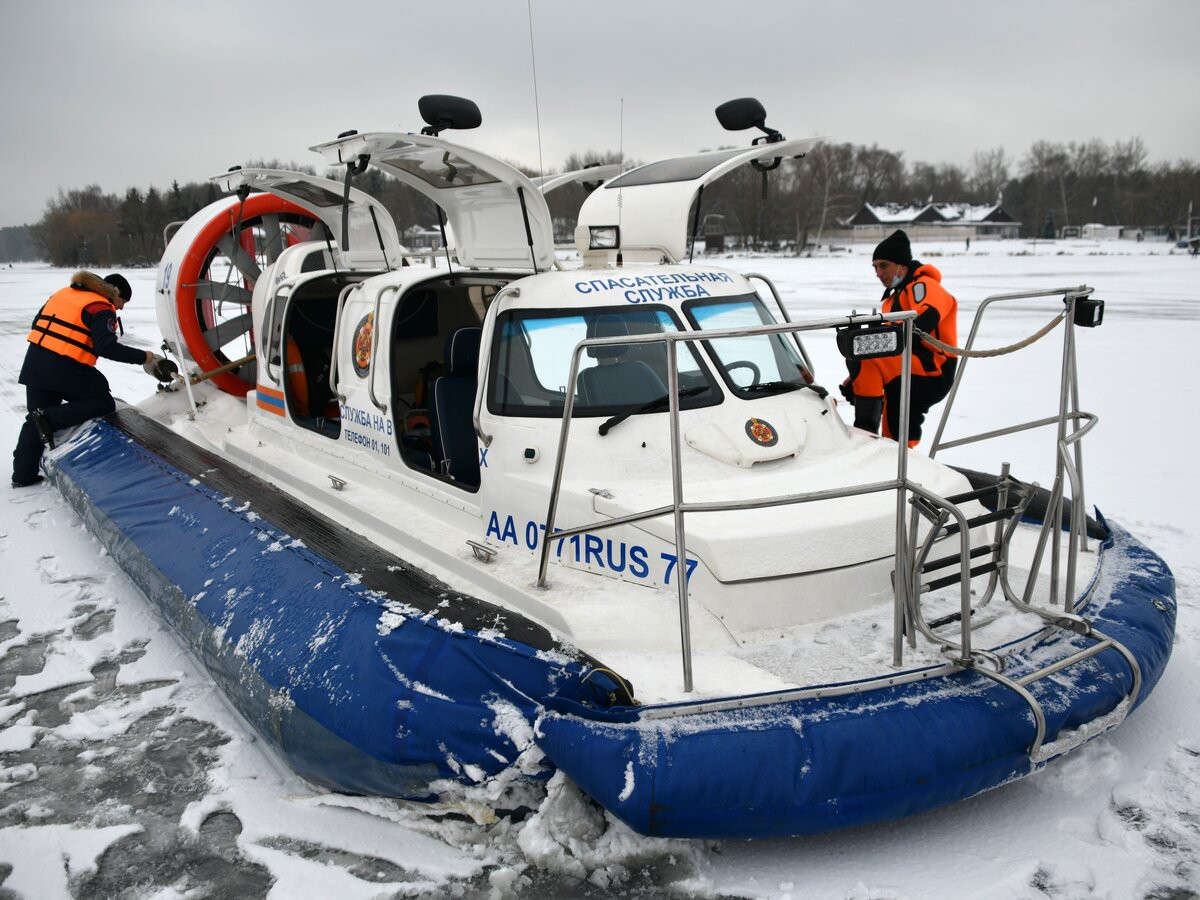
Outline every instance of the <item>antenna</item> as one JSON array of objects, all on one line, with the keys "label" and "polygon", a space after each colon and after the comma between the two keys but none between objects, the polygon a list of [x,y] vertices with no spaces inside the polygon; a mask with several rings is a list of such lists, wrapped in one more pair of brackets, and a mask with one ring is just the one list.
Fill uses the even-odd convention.
[{"label": "antenna", "polygon": [[[620,239],[623,204],[623,183],[618,188],[617,204],[618,208],[618,221],[617,225],[618,243],[616,258],[616,267],[623,267],[623,258]],[[619,162],[623,175],[624,169],[623,136],[623,96],[620,100],[619,143]]]},{"label": "antenna", "polygon": [[531,7],[532,0],[527,0],[527,14],[529,25],[531,61],[535,107],[535,118],[537,137],[539,164],[539,178],[543,180],[545,176],[542,156],[542,142],[540,128],[540,111],[537,86],[536,63]]}]

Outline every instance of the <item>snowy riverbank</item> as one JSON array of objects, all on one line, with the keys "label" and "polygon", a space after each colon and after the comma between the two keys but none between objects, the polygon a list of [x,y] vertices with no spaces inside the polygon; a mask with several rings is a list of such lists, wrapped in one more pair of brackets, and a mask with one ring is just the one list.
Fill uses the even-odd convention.
[{"label": "snowy riverbank", "polygon": [[[1090,284],[1107,303],[1104,326],[1079,333],[1082,406],[1101,418],[1085,446],[1088,501],[1129,528],[1170,563],[1178,580],[1179,622],[1175,654],[1155,694],[1120,728],[1028,779],[912,820],[812,838],[723,844],[645,839],[612,822],[561,779],[522,794],[523,813],[491,820],[482,802],[448,809],[321,793],[289,772],[256,737],[52,488],[9,490],[0,506],[0,555],[6,566],[0,593],[0,897],[192,897],[627,896],[959,898],[1192,897],[1200,893],[1200,834],[1194,812],[1200,792],[1200,528],[1191,517],[1200,497],[1191,474],[1198,437],[1190,353],[1200,337],[1200,262],[1166,245],[1128,242],[975,242],[968,253],[957,243],[913,249],[942,270],[945,286],[960,299],[960,337],[964,341],[976,306],[989,294]],[[879,296],[866,245],[814,258],[734,257],[718,263],[772,278],[795,320],[870,310]],[[972,363],[948,431],[982,430],[1053,411],[1058,396],[1054,336],[1027,356]],[[30,319],[43,298],[65,283],[71,272],[26,264],[0,270],[0,339],[3,343],[1,438],[12,447],[24,412],[24,389],[16,383]],[[123,316],[129,344],[149,348],[159,341],[153,306],[154,270],[127,271],[135,296]],[[977,345],[1006,345],[1035,331],[1056,312],[1052,304],[1023,301],[1003,308]],[[1044,435],[1008,438],[1003,455],[1019,477],[1045,480],[1049,459]],[[139,368],[101,362],[118,396],[135,403],[154,389]],[[831,342],[809,344],[820,381],[833,388],[844,370]],[[995,451],[965,451],[947,461],[995,470]]]}]

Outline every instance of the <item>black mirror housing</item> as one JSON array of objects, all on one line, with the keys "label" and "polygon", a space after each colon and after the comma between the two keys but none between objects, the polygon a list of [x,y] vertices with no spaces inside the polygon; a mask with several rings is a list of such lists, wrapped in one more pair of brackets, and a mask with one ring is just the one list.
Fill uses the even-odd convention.
[{"label": "black mirror housing", "polygon": [[427,127],[422,130],[422,134],[436,135],[441,131],[447,129],[465,130],[480,127],[482,119],[479,107],[471,100],[450,95],[425,95],[418,100],[418,110]]},{"label": "black mirror housing", "polygon": [[735,131],[758,127],[762,127],[766,117],[765,109],[760,101],[751,97],[746,97],[727,101],[716,108],[715,113],[720,124],[727,130]]}]

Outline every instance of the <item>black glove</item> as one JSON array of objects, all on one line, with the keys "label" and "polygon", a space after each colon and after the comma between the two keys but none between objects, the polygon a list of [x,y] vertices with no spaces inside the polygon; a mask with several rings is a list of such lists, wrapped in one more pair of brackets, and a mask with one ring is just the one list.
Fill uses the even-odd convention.
[{"label": "black glove", "polygon": [[855,399],[855,414],[854,427],[873,433],[879,433],[882,416],[884,398],[880,397],[872,398],[864,397]]},{"label": "black glove", "polygon": [[142,366],[145,371],[159,381],[165,383],[170,383],[178,372],[178,367],[174,362],[159,356],[155,355]]},{"label": "black glove", "polygon": [[840,392],[847,401],[853,404],[855,401],[855,396],[852,384],[849,379],[848,379],[839,385]]}]

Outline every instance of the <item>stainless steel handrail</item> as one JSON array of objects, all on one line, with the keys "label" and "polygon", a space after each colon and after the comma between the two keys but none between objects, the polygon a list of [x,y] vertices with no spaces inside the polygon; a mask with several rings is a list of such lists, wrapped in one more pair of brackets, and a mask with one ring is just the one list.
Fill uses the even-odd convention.
[{"label": "stainless steel handrail", "polygon": [[[277,292],[271,292],[264,306],[263,329],[264,352],[263,357],[263,369],[268,380],[274,384],[281,384],[280,380],[273,375],[270,366],[273,353],[276,346],[274,342],[276,336],[273,318]],[[282,343],[282,321],[280,327],[280,347]]]},{"label": "stainless steel handrail", "polygon": [[339,402],[345,403],[347,396],[338,390],[338,366],[343,309],[350,292],[356,288],[361,286],[361,282],[352,282],[343,287],[339,294],[337,303],[329,377],[329,386],[332,394],[338,398]]},{"label": "stainless steel handrail", "polygon": [[[780,295],[774,283],[764,274],[756,272],[748,272],[743,274],[747,280],[754,279],[760,280],[769,288],[780,314],[785,322],[789,323],[793,321],[790,317],[783,303]],[[815,369],[805,347],[797,334],[793,334],[794,340],[809,374],[815,378]]]},{"label": "stainless steel handrail", "polygon": [[[909,557],[909,544],[917,545],[915,510],[909,527],[903,527],[910,492],[925,499],[958,523],[960,572],[970,573],[970,527],[965,512],[956,505],[908,479],[908,441],[898,441],[896,479],[849,487],[740,500],[689,502],[683,497],[677,343],[820,330],[851,324],[900,323],[904,330],[904,352],[902,356],[899,435],[908,435],[914,311],[699,332],[685,331],[585,339],[574,346],[566,385],[576,385],[584,352],[590,347],[610,345],[663,344],[667,354],[672,493],[671,504],[569,529],[556,529],[555,524],[575,402],[574,387],[566,391],[546,520],[546,538],[540,550],[537,585],[545,587],[552,540],[560,544],[569,537],[672,514],[678,574],[677,584],[684,691],[690,693],[693,688],[685,526],[686,513],[766,508],[893,490],[897,492],[894,596],[893,665],[902,665],[904,634],[912,643],[918,630],[929,636],[918,607],[917,575]],[[1023,602],[1006,589],[1004,594],[1020,606],[1028,603],[1047,540],[1061,523],[1064,481],[1069,482],[1073,498],[1082,496],[1080,441],[1098,421],[1094,415],[1079,411],[1073,335],[1074,301],[1091,293],[1092,288],[1084,287],[1000,295],[987,298],[977,312],[966,347],[973,346],[984,310],[995,301],[1062,296],[1068,307],[1058,414],[947,442],[940,440],[965,369],[966,357],[962,357],[930,453],[1050,425],[1057,426],[1056,476]],[[960,585],[960,641],[947,647],[957,652],[956,665],[975,669],[994,655],[972,650],[970,577],[965,573]],[[1073,597],[1078,540],[1087,525],[1078,500],[1073,507],[1067,569],[1067,598]],[[1052,584],[1058,585],[1058,541],[1052,550]]]},{"label": "stainless steel handrail", "polygon": [[[546,537],[539,552],[537,586],[545,587],[552,538],[561,541],[572,535],[672,513],[675,540],[684,690],[690,693],[693,685],[691,658],[690,621],[684,515],[688,512],[759,508],[889,490],[897,491],[897,524],[902,521],[907,499],[907,441],[898,442],[897,479],[871,485],[762,498],[746,501],[723,501],[688,504],[683,497],[678,372],[676,344],[826,329],[852,324],[900,323],[904,331],[900,426],[902,434],[907,434],[910,369],[914,310],[894,313],[861,315],[804,323],[790,323],[698,332],[682,331],[583,339],[574,348],[570,364],[545,526]],[[560,531],[554,528],[575,401],[575,391],[582,355],[589,347],[632,344],[664,344],[667,352],[669,417],[671,434],[672,504],[601,523]],[[904,608],[910,595],[907,578],[897,578],[895,584],[895,621],[902,626],[905,617]],[[904,528],[896,527],[896,560],[906,560],[907,536]],[[902,637],[898,629],[895,639],[896,654]]]},{"label": "stainless steel handrail", "polygon": [[377,398],[375,388],[376,373],[379,368],[377,364],[381,325],[381,311],[383,298],[386,293],[399,291],[403,285],[387,285],[380,289],[376,296],[373,313],[371,357],[368,384],[368,391],[370,399],[377,409],[386,414],[388,407],[388,403],[381,403]]},{"label": "stainless steel handrail", "polygon": [[[983,315],[991,304],[1010,300],[1033,299],[1048,297],[1077,297],[1090,295],[1094,289],[1086,286],[1078,286],[1034,291],[992,295],[984,299],[976,311],[965,349],[973,349]],[[939,449],[943,449],[965,442],[960,440],[953,445],[941,443],[941,439],[957,394],[958,389],[963,379],[969,358],[960,356],[953,384],[944,404],[943,412],[933,439],[929,456],[933,457]],[[1068,333],[1072,330],[1072,319],[1068,319],[1067,326]]]},{"label": "stainless steel handrail", "polygon": [[[970,545],[969,538],[970,526],[965,513],[956,505],[916,483],[910,483],[906,487],[915,494],[933,503],[954,519],[959,526],[959,566],[962,573],[970,573]],[[969,664],[972,658],[971,641],[971,607],[970,576],[960,578],[960,641],[957,649],[961,650],[960,663]],[[912,605],[905,608],[912,610],[911,617],[915,625],[922,620],[916,608],[917,587],[907,577],[909,572],[908,557],[897,555],[895,574],[897,585],[903,580],[911,586]],[[906,530],[898,526],[904,521],[904,511],[901,507],[897,514],[897,533]],[[894,657],[894,665],[900,665],[903,657]],[[908,433],[902,429],[901,434]]]},{"label": "stainless steel handrail", "polygon": [[[489,387],[489,371],[478,372],[478,383],[472,409],[472,424],[477,437],[485,447],[490,447],[493,437],[490,433],[485,432],[482,425],[482,406]],[[481,347],[490,347],[495,324],[495,316],[485,316],[481,328]],[[505,297],[519,298],[521,292],[519,287],[508,284],[501,288],[492,299],[490,305],[495,306]]]},{"label": "stainless steel handrail", "polygon": [[[1079,512],[1085,508],[1081,439],[1097,422],[1096,416],[1079,410],[1079,392],[1074,333],[1074,318],[1076,301],[1093,293],[1094,289],[1085,285],[1044,290],[993,295],[985,299],[976,311],[965,349],[973,349],[984,316],[993,303],[1016,300],[1060,297],[1065,305],[1065,327],[1061,358],[1058,411],[1055,415],[945,442],[942,438],[969,360],[967,356],[960,357],[954,380],[943,409],[929,454],[932,459],[938,451],[1049,425],[1056,426],[1054,477],[1050,490],[1050,499],[1028,577],[1023,602],[1028,604],[1042,563],[1046,542],[1061,528],[1064,497],[1064,479],[1070,483],[1072,514],[1069,532],[1063,607],[1069,610],[1073,602],[1077,554],[1080,546],[1087,548],[1086,517]],[[1051,544],[1049,605],[1056,606],[1060,580],[1061,558],[1061,541],[1056,537]]]}]

